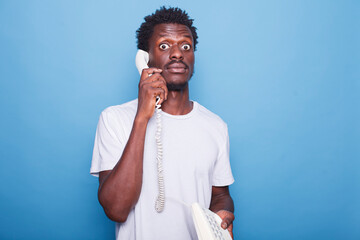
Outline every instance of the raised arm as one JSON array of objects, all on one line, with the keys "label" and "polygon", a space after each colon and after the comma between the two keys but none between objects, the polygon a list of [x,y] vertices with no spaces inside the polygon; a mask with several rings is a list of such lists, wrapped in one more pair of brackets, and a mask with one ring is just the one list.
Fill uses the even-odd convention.
[{"label": "raised arm", "polygon": [[227,229],[228,229],[232,238],[233,238],[233,222],[235,218],[234,213],[234,204],[232,199],[230,195],[228,186],[221,187],[217,187],[213,186],[212,189],[212,194],[210,206],[210,210],[218,214],[222,219],[223,220],[221,224],[222,228]]},{"label": "raised arm", "polygon": [[143,159],[145,136],[148,122],[154,113],[155,107],[156,96],[160,96],[161,99],[160,104],[167,98],[167,91],[165,79],[160,75],[162,69],[150,68],[143,70],[139,84],[138,107],[131,132],[127,143],[120,159],[113,169],[108,171],[103,171],[99,173],[99,182],[98,199],[108,217],[112,220],[118,222],[125,222],[131,210],[134,206],[139,198],[142,185],[143,163]]}]

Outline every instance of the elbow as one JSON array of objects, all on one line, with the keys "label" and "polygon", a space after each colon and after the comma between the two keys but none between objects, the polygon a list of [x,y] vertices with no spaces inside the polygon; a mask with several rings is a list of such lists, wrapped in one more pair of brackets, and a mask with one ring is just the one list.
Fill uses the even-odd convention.
[{"label": "elbow", "polygon": [[107,209],[103,207],[106,215],[109,219],[115,222],[123,223],[126,222],[127,218],[129,214],[123,213],[120,212],[113,209]]},{"label": "elbow", "polygon": [[106,215],[109,219],[115,222],[117,222],[124,223],[127,219],[131,209],[127,209],[127,208],[120,204],[118,204],[112,201],[110,201],[100,195],[99,194],[98,199],[100,204],[103,208]]}]

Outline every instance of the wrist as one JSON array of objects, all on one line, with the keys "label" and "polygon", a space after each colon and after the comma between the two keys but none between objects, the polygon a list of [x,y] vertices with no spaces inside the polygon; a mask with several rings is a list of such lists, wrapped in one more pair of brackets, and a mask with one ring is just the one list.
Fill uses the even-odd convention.
[{"label": "wrist", "polygon": [[226,209],[220,209],[222,210],[218,210],[214,213],[223,212],[227,212],[233,214],[235,213],[231,211]]},{"label": "wrist", "polygon": [[134,121],[134,125],[141,126],[147,126],[147,124],[150,119],[150,118],[136,114]]}]

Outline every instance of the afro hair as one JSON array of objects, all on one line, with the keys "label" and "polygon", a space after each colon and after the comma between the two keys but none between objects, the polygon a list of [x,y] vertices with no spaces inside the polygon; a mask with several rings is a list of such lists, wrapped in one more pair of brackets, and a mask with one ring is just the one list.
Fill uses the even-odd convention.
[{"label": "afro hair", "polygon": [[167,8],[163,6],[154,13],[145,17],[143,22],[140,27],[136,32],[137,42],[137,48],[145,51],[149,51],[149,45],[148,43],[153,33],[154,27],[159,24],[168,23],[172,23],[181,24],[187,26],[191,31],[194,43],[194,50],[196,50],[196,46],[198,42],[197,40],[198,38],[196,30],[196,27],[193,26],[193,19],[190,19],[187,13],[179,8],[171,7]]}]

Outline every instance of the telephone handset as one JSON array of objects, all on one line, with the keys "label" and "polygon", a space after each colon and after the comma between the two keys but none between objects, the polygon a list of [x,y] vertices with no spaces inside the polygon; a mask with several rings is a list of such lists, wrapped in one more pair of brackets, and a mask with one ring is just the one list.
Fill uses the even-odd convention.
[{"label": "telephone handset", "polygon": [[[230,233],[226,230],[222,229],[220,225],[222,220],[217,214],[207,209],[200,206],[199,203],[193,203],[191,206],[192,217],[194,222],[195,227],[199,240],[232,240]],[[164,208],[165,201],[164,186],[164,180],[162,162],[163,151],[162,147],[161,130],[162,126],[161,121],[160,97],[156,97],[156,123],[157,127],[155,136],[157,147],[157,153],[158,181],[159,190],[157,199],[155,204],[155,208],[158,213],[162,212]],[[140,76],[144,68],[148,68],[149,54],[142,50],[138,50],[135,60],[137,69],[138,69]],[[189,206],[185,202],[184,205]]]},{"label": "telephone handset", "polygon": [[[140,75],[142,74],[142,70],[146,68],[149,68],[147,64],[148,64],[149,60],[149,55],[146,51],[139,49],[136,55],[135,62],[136,62],[136,66],[138,70]],[[159,109],[160,109],[161,105],[159,104],[160,98],[158,95],[156,98],[156,108]]]},{"label": "telephone handset", "polygon": [[149,60],[149,54],[145,51],[139,49],[136,55],[135,61],[137,69],[138,69],[140,75],[142,74],[142,70],[145,68],[149,68],[147,64],[148,64]]}]

